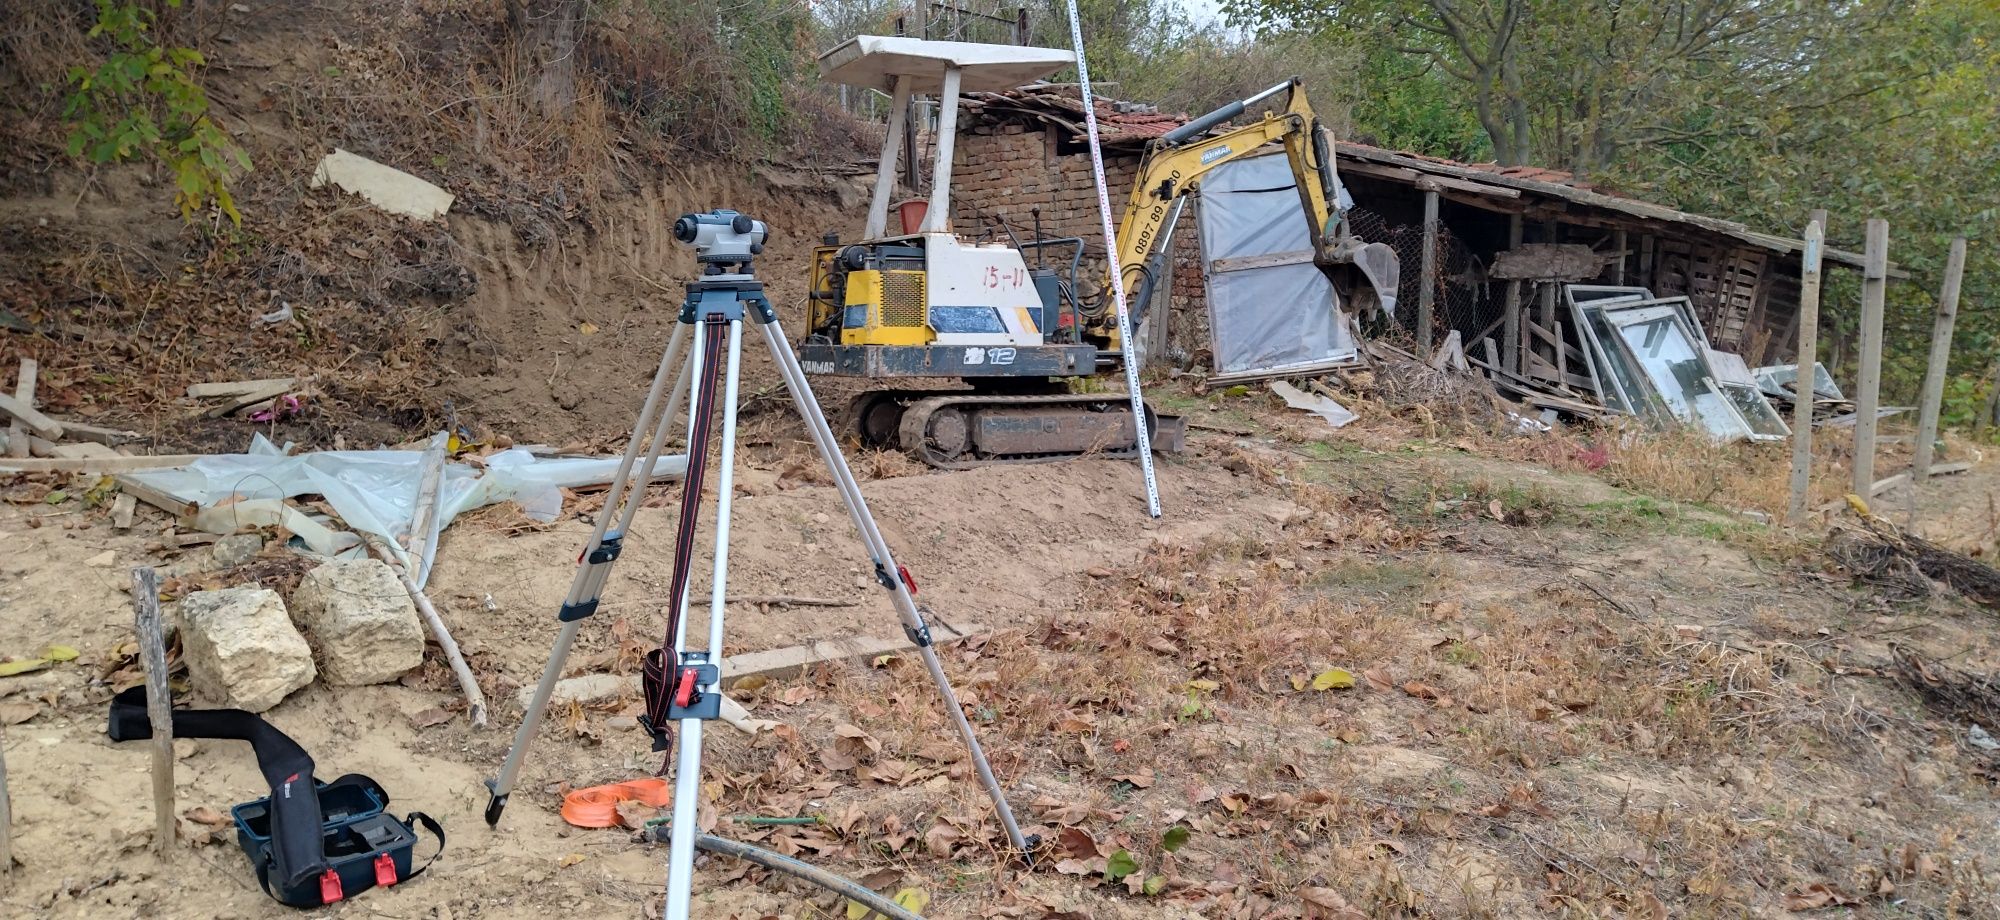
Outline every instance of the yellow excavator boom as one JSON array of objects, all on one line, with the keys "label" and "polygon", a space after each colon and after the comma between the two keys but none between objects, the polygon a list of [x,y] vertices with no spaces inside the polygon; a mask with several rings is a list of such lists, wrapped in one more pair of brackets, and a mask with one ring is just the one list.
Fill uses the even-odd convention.
[{"label": "yellow excavator boom", "polygon": [[[1176,199],[1193,191],[1203,176],[1222,165],[1253,154],[1272,141],[1281,141],[1294,176],[1302,208],[1307,217],[1316,263],[1325,271],[1345,260],[1339,246],[1338,221],[1333,202],[1336,187],[1331,141],[1312,109],[1300,79],[1294,78],[1196,119],[1162,137],[1147,151],[1117,232],[1118,262],[1132,292],[1133,275],[1143,276]],[[1209,137],[1202,137],[1208,130],[1238,116],[1257,103],[1289,89],[1289,101],[1282,111],[1265,113],[1261,120]],[[1108,351],[1122,350],[1114,313],[1105,310],[1102,332],[1110,341]]]}]

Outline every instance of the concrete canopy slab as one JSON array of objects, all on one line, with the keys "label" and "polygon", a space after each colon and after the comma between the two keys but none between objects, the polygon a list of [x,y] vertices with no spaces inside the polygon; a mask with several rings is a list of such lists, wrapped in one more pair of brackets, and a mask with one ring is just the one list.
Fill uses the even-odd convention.
[{"label": "concrete canopy slab", "polygon": [[927,40],[904,37],[863,35],[855,37],[819,55],[820,77],[828,82],[872,88],[887,93],[893,90],[893,77],[904,76],[912,93],[938,94],[941,90],[947,65],[961,68],[960,92],[1002,92],[1039,80],[1075,63],[1073,52],[1064,49]]}]

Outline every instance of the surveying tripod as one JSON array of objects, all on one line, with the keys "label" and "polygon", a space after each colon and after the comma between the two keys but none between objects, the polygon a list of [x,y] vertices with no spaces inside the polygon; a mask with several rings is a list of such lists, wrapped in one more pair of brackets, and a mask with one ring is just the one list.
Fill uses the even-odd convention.
[{"label": "surveying tripod", "polygon": [[[571,587],[557,615],[561,628],[498,778],[487,781],[491,796],[484,818],[497,826],[582,622],[594,613],[682,402],[692,387],[685,468],[670,587],[666,642],[646,657],[643,678],[647,715],[643,722],[659,752],[671,750],[675,768],[665,916],[670,920],[686,919],[691,891],[703,724],[719,716],[741,339],[746,319],[760,332],[871,559],[875,580],[889,592],[908,638],[914,644],[968,752],[1012,846],[1022,853],[1028,849],[1003,792],[944,672],[925,621],[914,600],[908,572],[896,564],[751,265],[750,256],[762,251],[763,225],[728,210],[683,216],[675,225],[676,238],[694,244],[706,274],[688,285],[677,325],[650,386],[592,534],[583,548]],[[687,597],[718,382],[721,405],[718,493],[706,645],[700,650],[687,649]],[[662,399],[684,344],[689,345],[671,396]]]}]

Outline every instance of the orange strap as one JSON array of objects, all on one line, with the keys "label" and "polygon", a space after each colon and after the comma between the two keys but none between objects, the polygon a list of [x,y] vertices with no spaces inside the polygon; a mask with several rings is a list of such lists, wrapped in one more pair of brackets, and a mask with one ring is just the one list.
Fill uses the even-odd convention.
[{"label": "orange strap", "polygon": [[624,782],[590,787],[573,791],[566,796],[561,811],[564,820],[574,826],[590,828],[608,828],[620,824],[617,806],[621,801],[634,800],[655,808],[666,807],[672,801],[672,788],[666,780],[658,778],[645,778]]}]

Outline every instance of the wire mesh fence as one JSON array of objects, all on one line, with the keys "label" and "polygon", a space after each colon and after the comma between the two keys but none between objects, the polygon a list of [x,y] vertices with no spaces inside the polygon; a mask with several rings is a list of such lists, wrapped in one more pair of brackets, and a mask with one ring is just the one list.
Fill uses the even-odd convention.
[{"label": "wire mesh fence", "polygon": [[1428,283],[1434,294],[1433,323],[1434,346],[1455,329],[1460,333],[1462,345],[1469,354],[1476,354],[1477,341],[1502,315],[1504,284],[1489,281],[1484,261],[1452,234],[1447,224],[1440,222],[1437,229],[1438,257],[1430,279],[1423,278],[1423,228],[1421,223],[1394,224],[1377,212],[1357,206],[1348,215],[1352,231],[1363,241],[1387,243],[1398,255],[1400,270],[1395,323],[1405,333],[1414,337],[1421,289]]}]

